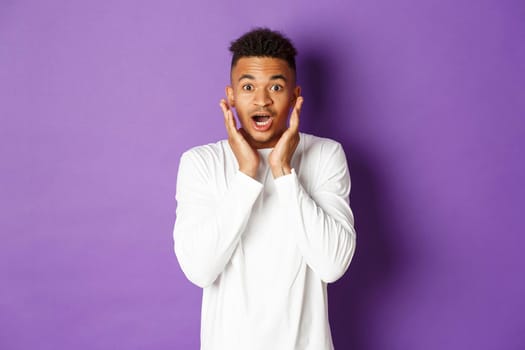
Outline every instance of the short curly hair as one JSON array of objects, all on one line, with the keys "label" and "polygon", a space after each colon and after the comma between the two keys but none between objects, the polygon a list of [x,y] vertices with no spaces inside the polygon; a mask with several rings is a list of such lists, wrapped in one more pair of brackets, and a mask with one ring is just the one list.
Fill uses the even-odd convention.
[{"label": "short curly hair", "polygon": [[280,32],[271,30],[267,28],[256,28],[246,33],[231,43],[229,49],[233,55],[232,57],[231,68],[233,68],[239,59],[243,57],[269,57],[282,59],[286,61],[291,69],[295,72],[296,68],[295,61],[295,56],[297,55],[297,51],[290,39],[285,36]]}]

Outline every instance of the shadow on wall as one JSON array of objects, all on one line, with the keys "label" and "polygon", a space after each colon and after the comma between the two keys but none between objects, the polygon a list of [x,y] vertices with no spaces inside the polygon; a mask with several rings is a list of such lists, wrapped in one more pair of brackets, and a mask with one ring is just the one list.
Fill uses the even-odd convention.
[{"label": "shadow on wall", "polygon": [[343,278],[329,286],[329,308],[333,340],[336,349],[351,349],[364,350],[375,349],[373,335],[380,331],[374,323],[375,313],[382,304],[382,299],[387,286],[401,275],[401,254],[394,246],[393,241],[402,228],[388,223],[388,203],[382,202],[382,189],[385,185],[380,178],[381,171],[380,166],[367,156],[367,145],[353,141],[353,135],[359,131],[353,128],[353,119],[367,117],[359,105],[357,98],[358,85],[355,77],[340,74],[351,75],[351,58],[331,54],[329,50],[317,48],[311,51],[302,49],[298,68],[305,101],[301,123],[301,130],[310,133],[334,139],[340,142],[345,150],[349,164],[352,182],[351,205],[356,220],[357,248],[351,266]]}]

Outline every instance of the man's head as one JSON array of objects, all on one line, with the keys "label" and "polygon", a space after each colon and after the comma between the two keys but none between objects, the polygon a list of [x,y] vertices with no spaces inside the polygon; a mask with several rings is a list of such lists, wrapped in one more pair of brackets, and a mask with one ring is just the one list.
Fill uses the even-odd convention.
[{"label": "man's head", "polygon": [[232,55],[231,69],[233,69],[239,59],[243,57],[268,57],[281,59],[287,62],[287,63],[294,73],[296,72],[295,58],[297,52],[291,41],[285,36],[279,32],[271,30],[267,28],[258,28],[246,33],[236,40],[231,43],[229,50],[231,51]]},{"label": "man's head", "polygon": [[290,40],[278,32],[259,28],[245,34],[231,44],[230,50],[233,54],[231,70],[231,85],[226,87],[226,91],[229,105],[235,108],[238,118],[248,142],[255,148],[268,148],[273,147],[287,128],[287,122],[289,113],[300,93],[300,87],[296,85],[295,58],[297,52]]}]

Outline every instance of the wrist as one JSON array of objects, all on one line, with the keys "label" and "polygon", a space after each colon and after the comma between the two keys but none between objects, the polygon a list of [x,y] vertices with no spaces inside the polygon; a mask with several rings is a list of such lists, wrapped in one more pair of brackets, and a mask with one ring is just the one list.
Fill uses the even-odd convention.
[{"label": "wrist", "polygon": [[291,168],[289,164],[281,164],[279,165],[275,165],[271,167],[272,174],[274,178],[274,179],[279,177],[284,176],[291,174]]},{"label": "wrist", "polygon": [[239,170],[240,171],[244,173],[246,175],[255,179],[257,174],[257,168],[248,168],[240,167]]}]

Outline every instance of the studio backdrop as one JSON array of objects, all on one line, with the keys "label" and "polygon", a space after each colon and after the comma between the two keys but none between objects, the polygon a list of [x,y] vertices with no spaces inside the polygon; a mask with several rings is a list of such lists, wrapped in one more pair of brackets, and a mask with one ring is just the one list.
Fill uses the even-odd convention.
[{"label": "studio backdrop", "polygon": [[229,42],[248,30],[261,25],[285,32],[298,48],[298,78],[304,97],[300,131],[337,139],[346,151],[352,179],[351,206],[356,217],[357,252],[345,277],[329,286],[330,317],[336,350],[525,349],[524,209],[525,87],[525,4],[522,0],[268,1],[70,1],[0,0],[0,348],[5,350],[46,349],[199,349],[201,290],[184,278],[173,252],[172,230],[175,217],[175,185],[180,154],[194,146],[226,138],[219,102],[229,81]]}]

